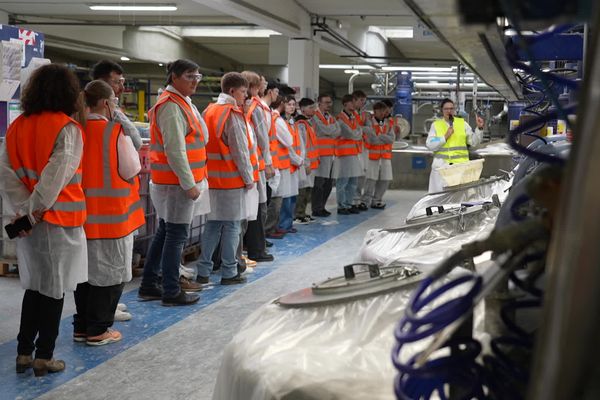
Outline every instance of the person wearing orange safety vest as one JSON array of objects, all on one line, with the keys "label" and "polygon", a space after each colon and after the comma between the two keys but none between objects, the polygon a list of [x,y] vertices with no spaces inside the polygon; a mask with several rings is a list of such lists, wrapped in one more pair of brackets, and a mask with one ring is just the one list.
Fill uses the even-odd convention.
[{"label": "person wearing orange safety vest", "polygon": [[362,200],[365,185],[367,169],[368,153],[367,149],[365,145],[367,136],[373,133],[372,121],[372,117],[369,112],[364,109],[367,99],[366,94],[361,90],[356,90],[351,94],[354,98],[354,107],[355,109],[353,113],[361,128],[363,133],[361,144],[361,151],[359,155],[363,171],[363,175],[359,176],[357,182],[357,190],[352,203],[360,210],[364,211],[368,209],[368,206]]},{"label": "person wearing orange safety vest", "polygon": [[230,72],[221,77],[221,90],[216,103],[210,104],[203,114],[208,127],[210,139],[207,149],[210,194],[212,211],[208,214],[201,238],[201,253],[197,266],[198,274],[197,281],[203,283],[208,283],[209,277],[213,269],[212,257],[220,241],[221,244],[221,285],[241,284],[247,280],[238,269],[238,261],[236,257],[236,250],[239,244],[242,220],[248,217],[250,211],[255,213],[257,209],[249,210],[250,200],[249,194],[253,191],[257,196],[253,164],[251,160],[252,140],[242,107],[247,96],[248,82],[240,73]]},{"label": "person wearing orange safety vest", "polygon": [[50,63],[34,71],[21,95],[21,105],[23,112],[8,128],[4,143],[0,146],[0,190],[3,200],[3,213],[26,217],[34,226],[29,230],[21,230],[15,242],[21,285],[25,290],[22,306],[17,348],[16,371],[20,374],[33,367],[35,376],[42,376],[49,372],[58,372],[65,369],[64,361],[54,359],[53,355],[63,307],[65,292],[75,290],[78,284],[87,281],[87,245],[83,226],[86,219],[86,206],[82,184],[82,159],[84,140],[81,124],[70,117],[76,113],[83,114],[83,107],[79,108],[80,87],[77,76],[65,66]]},{"label": "person wearing orange safety vest", "polygon": [[[149,112],[151,140],[150,144],[151,174],[150,195],[158,217],[158,227],[148,251],[144,267],[142,282],[137,295],[144,300],[155,300],[162,299],[163,306],[176,306],[192,304],[199,300],[199,296],[188,292],[201,290],[201,285],[180,276],[179,272],[181,255],[189,234],[189,226],[195,216],[204,215],[210,210],[208,191],[206,146],[208,139],[208,133],[203,119],[191,100],[202,77],[197,64],[190,60],[180,59],[167,65],[167,86]],[[159,284],[159,273],[162,268],[162,285]]]},{"label": "person wearing orange safety vest", "polygon": [[[266,251],[265,225],[267,213],[267,180],[275,174],[270,150],[269,131],[271,119],[270,107],[258,96],[263,82],[257,73],[250,71],[243,71],[242,75],[249,81],[248,98],[245,103],[244,110],[248,122],[255,135],[260,157],[259,162],[260,172],[257,184],[259,193],[259,205],[256,219],[248,221],[247,228],[243,238],[243,244],[247,248],[248,259],[258,262],[269,262],[274,260],[273,256]],[[238,255],[241,255],[242,241],[238,247]]]},{"label": "person wearing orange safety vest", "polygon": [[[278,232],[289,233],[296,233],[293,223],[296,202],[299,191],[299,170],[303,167],[304,159],[301,153],[302,151],[298,131],[295,124],[296,106],[296,99],[291,95],[285,97],[284,101],[284,114],[276,120],[277,130],[277,135],[279,143],[279,149],[289,156],[290,168],[281,171],[281,179],[277,194],[283,198],[279,217]],[[288,132],[291,137],[291,144],[288,140]]]},{"label": "person wearing orange safety vest", "polygon": [[144,222],[144,213],[139,195],[139,183],[137,175],[141,169],[140,159],[131,138],[125,135],[121,124],[113,120],[114,112],[117,106],[117,99],[110,85],[102,80],[95,80],[85,85],[84,96],[89,112],[84,130],[85,134],[85,144],[82,162],[84,166],[82,183],[86,199],[87,219],[84,228],[86,232],[88,253],[88,281],[78,285],[74,295],[77,313],[73,316],[74,340],[97,346],[112,343],[121,340],[121,333],[111,329],[118,303],[124,287],[124,283],[132,280],[131,269],[134,233]]},{"label": "person wearing orange safety vest", "polygon": [[362,202],[372,208],[379,209],[385,208],[385,204],[382,200],[384,194],[393,178],[391,161],[392,157],[392,146],[395,139],[395,133],[393,127],[393,119],[385,116],[387,108],[386,104],[382,102],[377,102],[373,107],[374,114],[372,122],[373,131],[367,135],[365,145],[368,152],[366,183]]},{"label": "person wearing orange safety vest", "polygon": [[464,119],[454,116],[455,110],[455,106],[453,101],[447,98],[441,101],[441,109],[443,114],[443,118],[435,120],[430,129],[426,142],[427,148],[434,152],[429,183],[429,193],[436,193],[443,190],[444,183],[437,169],[441,167],[458,163],[469,162],[469,157],[468,146],[475,146],[479,144],[482,139],[485,122],[482,118],[477,115],[476,118],[477,127],[475,132]]},{"label": "person wearing orange safety vest", "polygon": [[354,100],[353,96],[348,94],[342,97],[343,110],[338,116],[338,121],[341,128],[341,135],[336,139],[334,173],[336,180],[336,192],[339,215],[357,214],[361,211],[352,203],[356,192],[357,181],[359,176],[363,175],[361,162],[359,156],[361,151],[362,135],[362,129],[353,113],[354,109]]},{"label": "person wearing orange safety vest", "polygon": [[301,155],[304,159],[304,168],[300,169],[299,193],[296,205],[295,218],[295,222],[299,224],[305,224],[315,220],[310,216],[306,212],[306,208],[311,199],[311,194],[314,183],[315,173],[319,165],[319,158],[316,134],[312,124],[312,119],[316,111],[316,104],[312,99],[306,98],[300,99],[299,106],[301,113],[296,118],[296,124],[298,131],[302,150]]},{"label": "person wearing orange safety vest", "polygon": [[333,103],[332,97],[327,94],[322,94],[318,96],[318,108],[313,118],[313,125],[315,129],[319,154],[319,166],[315,173],[315,180],[311,195],[312,216],[326,217],[332,214],[324,208],[326,204],[332,189],[334,179],[333,172],[333,165],[335,157],[335,152],[336,138],[340,136],[341,130],[337,120],[330,114]]}]

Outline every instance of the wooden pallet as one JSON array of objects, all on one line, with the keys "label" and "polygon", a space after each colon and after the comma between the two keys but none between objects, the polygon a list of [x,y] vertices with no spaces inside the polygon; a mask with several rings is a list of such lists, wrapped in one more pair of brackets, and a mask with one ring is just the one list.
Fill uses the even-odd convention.
[{"label": "wooden pallet", "polygon": [[17,260],[15,259],[0,259],[0,276],[9,277],[18,277],[18,269]]}]

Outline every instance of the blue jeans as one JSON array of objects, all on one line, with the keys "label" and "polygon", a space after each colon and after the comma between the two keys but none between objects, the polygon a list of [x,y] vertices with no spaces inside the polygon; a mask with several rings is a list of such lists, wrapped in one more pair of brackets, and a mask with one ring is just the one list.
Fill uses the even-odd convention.
[{"label": "blue jeans", "polygon": [[188,237],[189,229],[189,224],[178,224],[165,222],[161,217],[157,230],[147,254],[141,286],[146,287],[157,285],[159,280],[159,273],[162,268],[162,275],[163,297],[174,297],[178,295],[180,291],[179,278],[179,269],[181,261],[182,252]]},{"label": "blue jeans", "polygon": [[352,205],[354,197],[356,193],[358,181],[358,177],[341,177],[336,179],[336,192],[338,207],[339,209],[346,208],[350,208]]},{"label": "blue jeans", "polygon": [[237,267],[236,251],[239,243],[241,228],[240,221],[207,221],[204,226],[204,229],[201,236],[201,252],[197,266],[197,270],[198,276],[207,277],[211,274],[213,267],[212,256],[220,241],[221,243],[221,274],[222,278],[233,278],[238,274]]},{"label": "blue jeans", "polygon": [[295,211],[297,196],[283,198],[279,218],[279,224],[278,228],[281,230],[286,231],[290,230],[292,228]]}]

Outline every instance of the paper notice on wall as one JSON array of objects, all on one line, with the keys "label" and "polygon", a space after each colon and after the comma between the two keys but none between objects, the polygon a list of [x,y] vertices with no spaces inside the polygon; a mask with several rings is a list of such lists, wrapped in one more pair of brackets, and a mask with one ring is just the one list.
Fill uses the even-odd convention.
[{"label": "paper notice on wall", "polygon": [[1,67],[1,78],[4,79],[19,81],[23,54],[23,42],[19,41],[14,41],[4,41],[0,42],[0,59],[2,64]]},{"label": "paper notice on wall", "polygon": [[5,102],[9,101],[12,99],[20,85],[20,80],[2,79],[0,82],[0,101]]},{"label": "paper notice on wall", "polygon": [[7,102],[8,125],[12,124],[12,123],[22,112],[20,105],[20,101],[16,101],[15,100]]}]

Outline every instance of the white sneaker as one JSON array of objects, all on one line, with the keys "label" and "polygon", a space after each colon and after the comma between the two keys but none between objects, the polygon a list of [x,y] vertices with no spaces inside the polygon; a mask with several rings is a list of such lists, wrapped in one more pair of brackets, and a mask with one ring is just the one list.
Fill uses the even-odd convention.
[{"label": "white sneaker", "polygon": [[114,320],[114,321],[118,321],[120,322],[127,321],[131,320],[132,316],[129,312],[122,311],[118,309],[115,311]]},{"label": "white sneaker", "polygon": [[117,311],[118,310],[125,312],[129,309],[128,308],[126,304],[122,303],[118,303],[117,307]]}]

